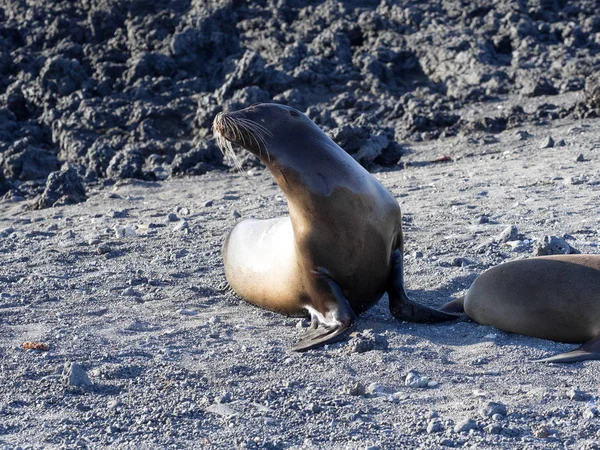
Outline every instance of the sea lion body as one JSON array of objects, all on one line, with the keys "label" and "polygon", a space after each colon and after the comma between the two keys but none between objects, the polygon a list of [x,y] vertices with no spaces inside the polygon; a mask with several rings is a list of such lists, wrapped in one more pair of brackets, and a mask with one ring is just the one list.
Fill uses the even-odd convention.
[{"label": "sea lion body", "polygon": [[240,111],[218,115],[213,126],[222,148],[227,148],[228,143],[239,145],[257,156],[269,169],[288,201],[289,217],[265,220],[247,219],[236,225],[225,242],[223,253],[226,277],[234,291],[248,301],[264,308],[291,315],[310,314],[314,325],[294,350],[306,350],[333,340],[351,326],[356,316],[377,302],[386,291],[390,296],[390,310],[398,318],[420,322],[433,322],[455,319],[453,315],[413,303],[405,293],[402,274],[403,239],[400,208],[394,197],[375,178],[334,142],[305,115],[288,106],[273,104],[257,104]]},{"label": "sea lion body", "polygon": [[[543,360],[557,362],[573,362],[588,359],[600,359],[600,255],[561,255],[530,258],[501,264],[486,271],[476,279],[465,295],[463,302],[464,312],[472,319],[484,325],[491,325],[505,331],[567,343],[585,343],[578,350]],[[454,310],[447,305],[446,310]]]}]

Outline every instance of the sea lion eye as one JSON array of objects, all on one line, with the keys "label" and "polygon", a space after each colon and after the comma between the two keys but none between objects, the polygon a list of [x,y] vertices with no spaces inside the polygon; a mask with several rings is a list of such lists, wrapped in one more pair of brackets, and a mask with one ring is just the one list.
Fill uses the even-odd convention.
[{"label": "sea lion eye", "polygon": [[288,111],[290,112],[290,115],[294,117],[298,117],[299,116],[298,112],[297,112],[293,110]]}]

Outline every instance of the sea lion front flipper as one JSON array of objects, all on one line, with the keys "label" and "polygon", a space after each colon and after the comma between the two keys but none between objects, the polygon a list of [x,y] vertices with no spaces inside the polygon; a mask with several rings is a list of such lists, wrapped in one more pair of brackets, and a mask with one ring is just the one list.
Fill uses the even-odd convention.
[{"label": "sea lion front flipper", "polygon": [[534,362],[570,363],[578,362],[588,360],[600,360],[600,333],[593,338],[576,349],[572,351],[533,361]]},{"label": "sea lion front flipper", "polygon": [[356,316],[342,292],[338,284],[326,275],[317,271],[317,284],[316,295],[325,298],[324,304],[328,305],[328,310],[324,313],[310,308],[311,320],[311,327],[291,349],[294,351],[304,351],[321,346],[334,341],[350,329],[354,323]]},{"label": "sea lion front flipper", "polygon": [[418,323],[434,323],[455,320],[460,316],[440,310],[417,304],[408,297],[404,288],[403,273],[403,256],[400,250],[395,250],[392,255],[392,268],[387,292],[389,297],[389,309],[393,316],[401,320]]}]

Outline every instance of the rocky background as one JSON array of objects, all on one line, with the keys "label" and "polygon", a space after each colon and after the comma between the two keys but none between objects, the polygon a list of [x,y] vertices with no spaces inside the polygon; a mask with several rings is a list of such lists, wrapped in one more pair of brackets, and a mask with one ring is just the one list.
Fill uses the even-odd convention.
[{"label": "rocky background", "polygon": [[[6,0],[0,7],[0,193],[16,200],[40,196],[37,208],[85,200],[85,184],[128,178],[159,180],[186,174],[196,175],[227,167],[212,138],[209,127],[216,113],[224,109],[238,109],[260,101],[276,101],[304,111],[368,168],[395,165],[410,142],[475,132],[496,133],[524,122],[541,122],[565,116],[594,117],[600,111],[600,91],[596,77],[600,44],[599,1],[564,2],[549,0],[524,2],[458,1],[428,2],[406,1],[237,1],[233,0],[157,1],[98,0],[42,2]],[[476,115],[468,108],[481,102],[497,106]],[[556,94],[585,93],[575,99],[568,95],[555,102]],[[502,108],[503,100],[518,98]]]},{"label": "rocky background", "polygon": [[227,288],[220,250],[227,234],[239,219],[277,217],[287,213],[287,203],[269,173],[245,158],[243,174],[230,168],[213,142],[209,127],[216,112],[262,101],[279,101],[303,110],[372,172],[399,201],[403,211],[407,293],[418,302],[435,307],[461,295],[481,272],[506,260],[555,253],[599,253],[600,229],[600,91],[597,81],[600,34],[599,1],[437,2],[173,1],[63,1],[5,0],[0,3],[0,439],[0,449],[161,449],[165,448],[359,450],[470,448],[598,450],[600,435],[598,360],[568,365],[536,364],[530,361],[574,348],[570,345],[511,334],[465,320],[432,326],[399,322],[390,315],[386,297],[358,318],[354,334],[328,347],[299,354],[288,350],[309,323],[256,308],[235,297]]}]

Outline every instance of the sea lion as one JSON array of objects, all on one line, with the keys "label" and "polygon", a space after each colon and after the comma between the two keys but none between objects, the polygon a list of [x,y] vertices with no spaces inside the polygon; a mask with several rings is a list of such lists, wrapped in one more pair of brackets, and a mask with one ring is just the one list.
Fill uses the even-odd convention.
[{"label": "sea lion", "polygon": [[490,325],[505,331],[567,343],[584,343],[578,348],[569,352],[538,360],[542,362],[570,363],[586,360],[600,359],[600,255],[584,255],[579,254],[537,257],[504,263],[487,270],[475,280],[463,298],[446,304],[442,309],[448,312],[465,312],[472,320],[485,325]]},{"label": "sea lion", "polygon": [[394,197],[366,170],[334,142],[308,117],[291,107],[270,103],[261,103],[236,112],[220,113],[216,117],[212,128],[223,152],[233,152],[231,144],[242,147],[258,157],[271,173],[287,199],[289,216],[266,220],[244,220],[236,225],[227,238],[222,250],[226,277],[234,292],[249,302],[267,309],[294,316],[310,314],[312,326],[292,349],[298,351],[306,350],[331,342],[351,327],[357,315],[369,308],[388,291],[390,311],[400,320],[427,323],[451,320],[458,316],[417,304],[410,300],[404,289],[403,274],[403,239],[400,208]]}]

